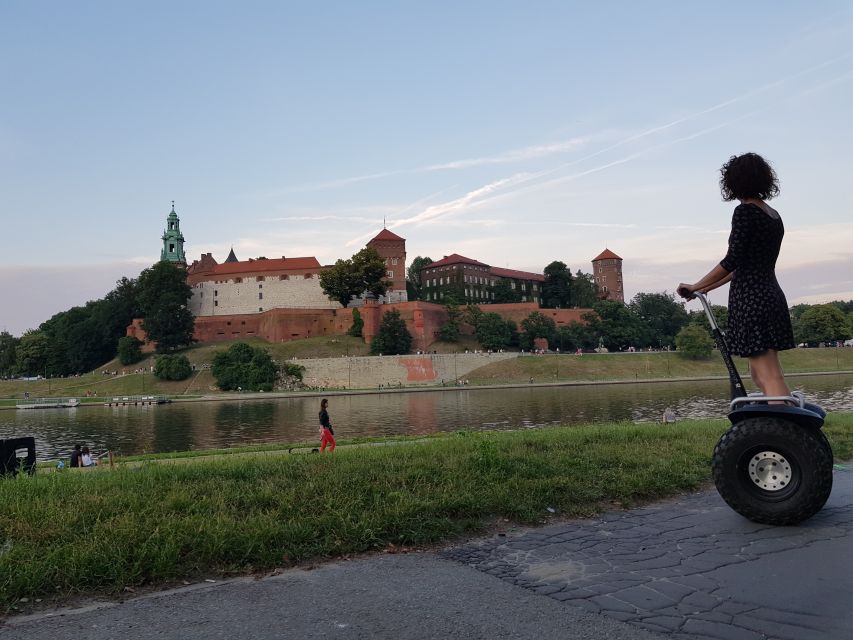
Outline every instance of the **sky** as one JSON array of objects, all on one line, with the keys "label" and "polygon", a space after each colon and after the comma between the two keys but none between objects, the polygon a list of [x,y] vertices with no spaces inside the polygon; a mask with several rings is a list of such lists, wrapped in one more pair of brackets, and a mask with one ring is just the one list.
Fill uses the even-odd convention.
[{"label": "sky", "polygon": [[[781,194],[774,202],[787,228],[776,272],[791,304],[853,298],[853,126],[853,5],[847,1],[587,2],[417,2],[153,1],[138,3],[5,0],[0,6],[0,329],[19,335],[58,312],[105,295],[121,276],[135,277],[159,258],[166,219],[174,199],[190,260],[210,251],[221,263],[232,245],[238,258],[316,256],[323,265],[352,255],[384,226],[407,239],[408,258],[458,253],[495,266],[539,272],[554,259],[591,273],[591,259],[607,247],[622,257],[626,293],[673,291],[680,281],[696,282],[724,256],[733,205],[720,200],[719,168],[730,156],[753,150],[770,160],[781,179]],[[725,304],[725,289],[711,298]]]}]

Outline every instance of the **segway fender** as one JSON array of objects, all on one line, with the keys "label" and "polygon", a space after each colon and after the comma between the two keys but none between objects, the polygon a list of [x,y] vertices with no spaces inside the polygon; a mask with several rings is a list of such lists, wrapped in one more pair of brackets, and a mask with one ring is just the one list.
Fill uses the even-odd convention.
[{"label": "segway fender", "polygon": [[805,408],[780,404],[755,403],[741,405],[736,409],[728,414],[728,418],[733,425],[750,418],[766,417],[790,421],[800,426],[817,429],[821,428],[824,424],[825,412],[819,406],[807,404]]}]

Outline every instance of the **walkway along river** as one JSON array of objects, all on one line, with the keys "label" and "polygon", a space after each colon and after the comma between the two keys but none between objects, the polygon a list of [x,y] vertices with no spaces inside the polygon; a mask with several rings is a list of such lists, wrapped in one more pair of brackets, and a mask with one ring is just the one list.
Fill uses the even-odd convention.
[{"label": "walkway along river", "polygon": [[[342,396],[330,396],[330,411],[337,438],[428,433],[439,431],[532,428],[556,424],[577,424],[606,421],[657,422],[666,406],[672,406],[679,417],[723,417],[727,411],[728,385],[724,380],[713,381],[491,389],[471,387],[432,391]],[[234,446],[254,443],[310,441],[316,438],[320,396],[259,400],[184,403],[156,406],[97,407],[0,412],[0,438],[35,435],[39,460],[67,456],[74,443],[85,444],[97,452],[109,449],[125,455]],[[804,389],[811,400],[816,401],[830,410],[853,410],[853,375],[788,376],[793,386]]]}]

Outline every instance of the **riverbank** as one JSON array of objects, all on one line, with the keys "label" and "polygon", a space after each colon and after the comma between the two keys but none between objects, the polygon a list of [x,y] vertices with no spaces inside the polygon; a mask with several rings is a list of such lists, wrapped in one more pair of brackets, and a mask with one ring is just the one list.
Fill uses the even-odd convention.
[{"label": "riverbank", "polygon": [[[510,432],[461,432],[422,439],[414,446],[340,446],[334,454],[310,455],[270,454],[200,457],[187,464],[141,464],[90,473],[78,471],[24,476],[0,482],[0,605],[7,613],[23,599],[62,599],[72,594],[117,593],[142,586],[162,586],[188,579],[244,574],[380,549],[433,544],[486,530],[497,520],[536,525],[553,517],[591,516],[604,508],[627,507],[697,488],[708,483],[710,450],[728,423],[722,420],[697,420],[668,425],[600,424]],[[838,459],[853,458],[853,414],[831,414],[825,427]]]}]

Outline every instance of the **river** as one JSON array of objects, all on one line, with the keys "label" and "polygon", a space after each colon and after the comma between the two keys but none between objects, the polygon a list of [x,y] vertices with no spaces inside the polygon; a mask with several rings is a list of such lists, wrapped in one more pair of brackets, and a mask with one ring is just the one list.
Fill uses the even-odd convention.
[{"label": "river", "polygon": [[[440,431],[537,428],[546,425],[620,421],[656,422],[666,407],[671,405],[679,417],[723,417],[727,411],[728,386],[726,381],[703,381],[555,387],[528,387],[497,389],[464,388],[425,392],[330,396],[329,410],[338,438],[428,433]],[[110,449],[124,455],[225,447],[258,443],[303,441],[317,439],[317,417],[320,396],[261,400],[197,402],[141,407],[86,407],[63,409],[0,411],[0,438],[35,436],[38,458],[44,460],[68,455],[74,443],[86,444],[96,452]],[[847,375],[788,377],[794,388],[804,388],[809,398],[831,411],[853,411],[853,376]]]}]

